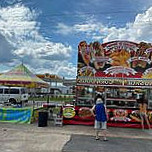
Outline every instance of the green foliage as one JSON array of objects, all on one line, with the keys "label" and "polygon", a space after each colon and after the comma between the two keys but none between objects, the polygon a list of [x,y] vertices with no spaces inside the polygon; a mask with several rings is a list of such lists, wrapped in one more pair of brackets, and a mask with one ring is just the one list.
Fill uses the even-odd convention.
[{"label": "green foliage", "polygon": [[61,110],[61,107],[54,107],[56,108],[52,108],[53,113],[56,114],[60,114]]}]

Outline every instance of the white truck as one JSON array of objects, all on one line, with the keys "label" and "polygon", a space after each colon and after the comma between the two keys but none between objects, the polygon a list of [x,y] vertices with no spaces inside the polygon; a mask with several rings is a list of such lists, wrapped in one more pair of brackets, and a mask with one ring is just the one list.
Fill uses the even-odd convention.
[{"label": "white truck", "polygon": [[17,103],[21,104],[23,102],[28,102],[28,95],[27,88],[19,87],[14,87],[0,86],[0,103],[6,103],[8,102],[12,104],[19,104]]}]

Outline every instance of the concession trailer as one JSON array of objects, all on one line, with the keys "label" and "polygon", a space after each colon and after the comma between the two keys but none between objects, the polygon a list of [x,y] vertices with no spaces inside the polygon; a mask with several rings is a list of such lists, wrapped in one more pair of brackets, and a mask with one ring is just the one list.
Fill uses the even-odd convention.
[{"label": "concession trailer", "polygon": [[149,121],[152,125],[152,44],[143,42],[138,43],[127,41],[114,41],[105,43],[93,42],[87,45],[86,41],[81,41],[78,46],[78,60],[77,73],[76,96],[75,105],[66,106],[63,109],[64,124],[73,124],[94,125],[94,118],[91,113],[89,109],[93,106],[96,94],[102,94],[104,97],[108,115],[108,126],[128,127],[139,128],[141,127],[140,123],[141,121],[139,113],[139,106],[137,101],[144,93],[148,101],[148,109],[147,113]]}]

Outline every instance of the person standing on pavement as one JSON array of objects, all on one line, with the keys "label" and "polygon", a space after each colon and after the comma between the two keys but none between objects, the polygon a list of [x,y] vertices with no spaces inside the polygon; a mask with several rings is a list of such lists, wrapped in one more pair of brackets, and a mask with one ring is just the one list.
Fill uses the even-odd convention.
[{"label": "person standing on pavement", "polygon": [[95,127],[95,139],[98,140],[99,140],[99,131],[102,130],[104,136],[103,140],[106,141],[107,141],[107,118],[106,109],[104,103],[104,99],[101,95],[101,98],[100,96],[96,98],[96,104],[92,107],[91,111],[93,115],[95,118],[94,129]]},{"label": "person standing on pavement", "polygon": [[147,102],[148,104],[147,98],[146,100],[144,93],[140,99],[138,99],[139,106],[139,110],[141,121],[141,125],[143,130],[144,128],[144,120],[145,120],[147,124],[149,129],[150,129],[150,125],[147,115]]}]

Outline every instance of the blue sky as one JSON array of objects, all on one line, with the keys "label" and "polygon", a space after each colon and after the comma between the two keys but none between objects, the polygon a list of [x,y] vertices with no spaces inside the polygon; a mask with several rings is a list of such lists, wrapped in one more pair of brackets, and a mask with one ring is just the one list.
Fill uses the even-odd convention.
[{"label": "blue sky", "polygon": [[77,47],[80,41],[85,40],[89,43],[93,41],[105,42],[113,40],[126,40],[138,42],[141,41],[152,42],[152,0],[76,0],[4,0],[0,0],[0,68],[1,72],[5,72],[16,66],[22,62],[34,73],[46,73],[55,74],[69,78],[73,78],[76,76],[77,60]]}]

